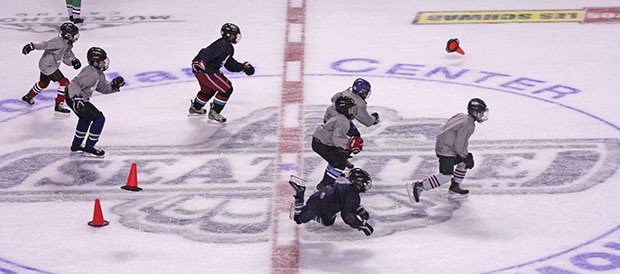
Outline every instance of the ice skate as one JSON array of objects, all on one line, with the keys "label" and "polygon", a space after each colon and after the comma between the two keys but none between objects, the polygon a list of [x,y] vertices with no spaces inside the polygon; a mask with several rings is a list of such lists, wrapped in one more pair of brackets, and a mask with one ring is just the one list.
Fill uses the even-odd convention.
[{"label": "ice skate", "polygon": [[224,116],[212,109],[210,109],[209,112],[208,116],[209,120],[211,120],[218,123],[225,123],[227,119]]},{"label": "ice skate", "polygon": [[72,144],[71,149],[70,147],[71,153],[72,154],[79,154],[83,153],[84,147],[78,144]]},{"label": "ice skate", "polygon": [[449,188],[448,199],[462,199],[468,197],[469,190],[460,188],[460,184],[452,182]]},{"label": "ice skate", "polygon": [[69,22],[70,21],[76,24],[83,23],[84,19],[77,17],[70,16],[69,18]]},{"label": "ice skate", "polygon": [[101,158],[104,157],[105,152],[103,149],[91,146],[85,146],[84,148],[83,146],[84,156],[85,156]]},{"label": "ice skate", "polygon": [[305,186],[306,182],[304,179],[294,175],[290,175],[289,183],[294,190],[295,192],[294,199],[295,197],[295,203],[298,204],[303,204],[306,187]]},{"label": "ice skate", "polygon": [[33,105],[35,102],[33,97],[28,94],[25,95],[21,98],[22,100],[23,101],[29,104],[29,105]]},{"label": "ice skate", "polygon": [[419,201],[419,196],[423,189],[422,184],[422,182],[418,181],[412,183],[411,182],[407,183],[406,184],[407,192],[411,203],[418,203]]},{"label": "ice skate", "polygon": [[57,102],[55,105],[55,115],[59,117],[66,117],[70,116],[70,109],[66,106],[65,102]]},{"label": "ice skate", "polygon": [[194,107],[194,102],[192,99],[190,102],[190,107],[188,111],[188,117],[193,117],[202,116],[206,114],[207,113],[206,109],[202,108],[197,109],[197,108]]}]

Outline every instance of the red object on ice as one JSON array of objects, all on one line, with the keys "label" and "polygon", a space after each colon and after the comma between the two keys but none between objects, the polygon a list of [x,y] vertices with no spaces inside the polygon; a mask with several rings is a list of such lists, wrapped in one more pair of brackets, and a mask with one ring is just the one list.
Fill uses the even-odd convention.
[{"label": "red object on ice", "polygon": [[104,220],[99,198],[95,200],[94,212],[92,221],[88,222],[88,225],[95,227],[100,227],[108,225],[109,223],[108,221]]},{"label": "red object on ice", "polygon": [[449,53],[457,51],[456,52],[462,55],[464,55],[464,51],[463,50],[459,45],[459,40],[456,38],[448,40],[446,47],[446,51]]},{"label": "red object on ice", "polygon": [[140,191],[143,189],[139,187],[138,188],[137,173],[137,167],[136,162],[132,163],[129,175],[125,186],[121,186],[121,188],[126,190],[133,191]]}]

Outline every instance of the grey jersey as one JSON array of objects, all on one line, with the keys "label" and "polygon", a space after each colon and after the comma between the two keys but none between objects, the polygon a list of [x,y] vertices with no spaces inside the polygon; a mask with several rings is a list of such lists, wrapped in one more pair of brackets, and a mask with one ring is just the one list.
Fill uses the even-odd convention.
[{"label": "grey jersey", "polygon": [[350,128],[350,121],[345,115],[339,114],[330,119],[325,123],[318,126],[314,132],[313,137],[317,139],[322,143],[329,146],[338,147],[343,149],[347,149],[348,138],[347,133]]},{"label": "grey jersey", "polygon": [[80,72],[70,83],[67,88],[69,97],[72,98],[78,95],[85,99],[83,100],[88,102],[94,91],[106,94],[117,92],[119,92],[119,89],[112,88],[111,83],[107,81],[103,72],[90,65],[88,65],[80,71]]},{"label": "grey jersey", "polygon": [[471,115],[460,113],[455,115],[451,118],[441,127],[436,140],[435,150],[437,155],[452,157],[458,155],[464,158],[468,153],[468,142],[475,129],[475,120]]},{"label": "grey jersey", "polygon": [[363,98],[356,94],[352,92],[351,88],[344,91],[336,93],[331,99],[332,103],[326,110],[324,117],[324,121],[328,121],[332,117],[336,116],[338,113],[335,109],[334,103],[336,99],[342,96],[346,96],[350,97],[354,100],[356,104],[357,112],[355,119],[361,123],[366,126],[370,126],[376,124],[376,117],[370,115],[367,110],[367,102]]},{"label": "grey jersey", "polygon": [[39,68],[43,74],[50,75],[54,73],[59,67],[61,62],[69,66],[70,66],[72,61],[76,59],[74,54],[72,50],[73,45],[69,43],[61,37],[57,37],[47,41],[33,43],[35,49],[40,50],[45,50],[39,62]]}]

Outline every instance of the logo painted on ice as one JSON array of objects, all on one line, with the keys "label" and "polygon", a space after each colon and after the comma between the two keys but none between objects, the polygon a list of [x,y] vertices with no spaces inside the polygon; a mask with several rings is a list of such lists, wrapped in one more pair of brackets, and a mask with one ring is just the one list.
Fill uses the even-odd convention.
[{"label": "logo painted on ice", "polygon": [[[143,231],[177,234],[192,240],[210,242],[260,242],[270,240],[269,227],[272,207],[273,172],[281,168],[276,165],[276,126],[273,122],[277,118],[278,108],[272,107],[258,110],[219,130],[216,135],[194,145],[176,146],[109,147],[110,155],[103,159],[89,159],[69,157],[66,147],[27,149],[0,156],[0,202],[26,202],[49,201],[49,199],[90,200],[96,196],[111,200],[122,200],[110,210],[119,216],[120,223],[124,226]],[[445,120],[441,119],[408,119],[400,117],[395,110],[384,107],[381,111],[384,122],[370,128],[361,128],[362,135],[366,137],[368,149],[353,158],[353,163],[371,173],[375,182],[373,190],[363,195],[363,202],[373,215],[376,236],[385,236],[398,231],[418,228],[442,222],[450,218],[452,212],[460,206],[459,202],[445,201],[447,191],[429,192],[421,203],[412,206],[403,190],[403,183],[417,178],[418,174],[432,174],[436,168],[436,157],[434,153],[434,130]],[[582,191],[604,181],[617,171],[620,157],[620,142],[616,139],[479,141],[469,143],[481,163],[480,167],[468,172],[467,183],[473,193],[490,195],[517,194],[561,193]],[[344,224],[338,223],[328,229],[316,224],[307,225],[301,237],[307,240],[337,240],[360,239],[365,236],[353,232]],[[139,164],[140,184],[146,189],[137,199],[118,188],[127,178],[128,168],[133,160]],[[319,178],[325,167],[323,161],[311,151],[308,139],[304,144],[303,175],[307,178]],[[305,106],[304,136],[310,136],[316,124],[320,123],[325,106]]]},{"label": "logo painted on ice", "polygon": [[[28,32],[42,33],[49,32],[54,33],[58,32],[60,25],[64,22],[68,21],[67,13],[19,13],[12,15],[0,17],[0,28],[5,29],[9,29]],[[134,14],[129,15],[114,11],[108,12],[87,12],[82,14],[85,19],[85,21],[79,25],[80,31],[104,28],[127,25],[139,23],[183,22],[183,20],[172,19],[172,15],[156,15]]]}]

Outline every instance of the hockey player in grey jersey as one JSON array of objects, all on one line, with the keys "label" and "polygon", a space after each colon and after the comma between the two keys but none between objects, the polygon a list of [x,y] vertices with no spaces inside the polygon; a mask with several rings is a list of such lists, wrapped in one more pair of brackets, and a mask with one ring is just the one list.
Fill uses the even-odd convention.
[{"label": "hockey player in grey jersey", "polygon": [[419,202],[420,194],[423,190],[430,190],[436,188],[449,181],[451,182],[449,189],[449,197],[458,197],[468,194],[469,190],[459,188],[464,178],[467,170],[474,168],[474,161],[473,154],[468,151],[468,142],[475,129],[475,122],[482,123],[488,119],[488,109],[486,103],[482,100],[478,98],[474,98],[469,101],[467,108],[468,114],[459,113],[450,118],[440,129],[439,133],[436,139],[435,151],[439,161],[439,173],[431,176],[421,181],[406,184],[407,191],[411,202]]},{"label": "hockey player in grey jersey", "polygon": [[[354,79],[353,85],[349,88],[333,95],[331,99],[332,103],[336,101],[336,99],[342,96],[347,96],[353,98],[356,104],[357,112],[355,120],[368,127],[379,123],[379,114],[375,112],[371,114],[368,113],[366,99],[371,95],[371,86],[369,82],[361,78]],[[338,114],[333,104],[326,109],[324,116],[324,122],[328,121],[332,117]],[[347,136],[361,136],[354,124],[351,124],[351,128]]]},{"label": "hockey player in grey jersey", "polygon": [[341,176],[345,168],[354,168],[347,160],[347,156],[351,153],[356,154],[362,150],[363,146],[363,141],[361,137],[357,136],[346,136],[350,129],[351,121],[356,115],[357,108],[353,99],[347,96],[341,96],[334,101],[335,108],[338,114],[329,119],[327,122],[317,127],[313,134],[312,149],[324,159],[328,162],[322,181],[316,187],[320,190],[326,186],[335,184],[337,178]]},{"label": "hockey player in grey jersey", "polygon": [[35,83],[28,93],[21,99],[31,105],[35,103],[34,98],[44,89],[49,85],[50,81],[58,82],[59,86],[57,92],[55,107],[56,113],[67,117],[71,111],[66,107],[64,100],[64,91],[69,81],[62,73],[59,68],[61,62],[78,70],[81,66],[81,62],[75,56],[72,50],[73,44],[79,39],[79,31],[76,25],[70,22],[65,22],[60,27],[59,37],[52,38],[51,40],[35,43],[31,42],[23,47],[22,52],[25,55],[34,50],[45,50],[39,61],[40,77],[39,81]]},{"label": "hockey player in grey jersey", "polygon": [[[66,102],[79,118],[75,133],[71,147],[71,151],[76,152],[82,151],[94,156],[103,156],[105,151],[94,146],[98,141],[105,122],[105,118],[102,112],[97,109],[89,100],[95,91],[105,94],[115,93],[120,91],[120,87],[124,85],[124,79],[120,76],[115,78],[110,82],[107,81],[103,72],[108,69],[109,64],[109,60],[105,51],[98,47],[91,47],[87,53],[87,58],[89,65],[82,69],[78,75],[71,82],[67,88],[67,93]],[[82,147],[87,132],[89,136],[84,145]]]}]

